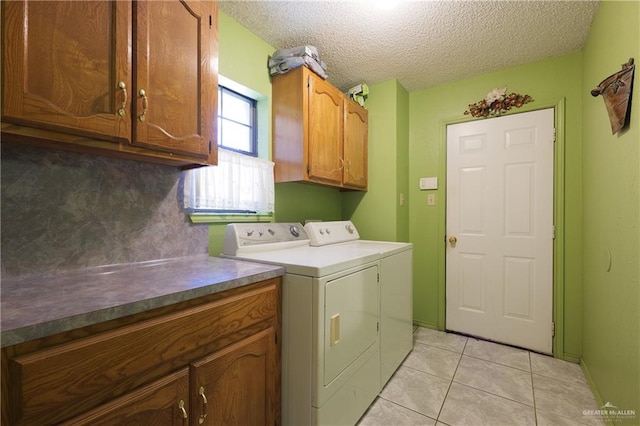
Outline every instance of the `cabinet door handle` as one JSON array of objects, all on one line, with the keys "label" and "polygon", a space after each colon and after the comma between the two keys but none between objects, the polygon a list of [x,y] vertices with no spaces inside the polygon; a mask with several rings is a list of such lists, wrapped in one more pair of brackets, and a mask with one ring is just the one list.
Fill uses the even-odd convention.
[{"label": "cabinet door handle", "polygon": [[146,93],[144,89],[140,89],[139,94],[142,98],[142,113],[138,118],[140,122],[144,122],[146,118],[146,115],[148,107],[148,99],[146,95]]},{"label": "cabinet door handle", "polygon": [[344,160],[341,156],[339,159],[340,161],[340,165],[339,170],[343,170],[344,168]]},{"label": "cabinet door handle", "polygon": [[123,95],[124,99],[120,108],[117,113],[123,118],[126,112],[125,110],[128,98],[128,96],[126,88],[126,84],[122,81],[120,81],[118,85],[118,87],[123,93]]},{"label": "cabinet door handle", "polygon": [[207,418],[207,404],[208,402],[205,394],[205,390],[203,386],[202,385],[199,389],[199,394],[202,398],[203,404],[202,413],[199,418],[199,424],[203,424],[205,421],[206,416]]},{"label": "cabinet door handle", "polygon": [[187,419],[188,417],[187,413],[185,409],[185,405],[184,400],[180,400],[178,404],[178,407],[180,411],[181,415],[183,419]]}]

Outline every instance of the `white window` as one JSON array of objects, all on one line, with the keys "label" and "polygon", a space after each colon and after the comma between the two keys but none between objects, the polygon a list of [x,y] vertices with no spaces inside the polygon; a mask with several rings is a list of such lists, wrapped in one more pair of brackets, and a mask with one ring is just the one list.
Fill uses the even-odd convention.
[{"label": "white window", "polygon": [[219,85],[218,102],[218,143],[220,147],[243,153],[248,155],[257,156],[256,100],[252,99],[237,92]]},{"label": "white window", "polygon": [[[184,171],[184,207],[188,212],[221,215],[232,214],[259,215],[272,213],[274,209],[274,179],[272,162],[258,157],[258,148],[257,139],[258,127],[257,116],[258,102],[253,98],[240,93],[242,87],[224,78],[235,90],[220,85],[218,105],[218,165]],[[269,107],[265,101],[262,106]]]}]

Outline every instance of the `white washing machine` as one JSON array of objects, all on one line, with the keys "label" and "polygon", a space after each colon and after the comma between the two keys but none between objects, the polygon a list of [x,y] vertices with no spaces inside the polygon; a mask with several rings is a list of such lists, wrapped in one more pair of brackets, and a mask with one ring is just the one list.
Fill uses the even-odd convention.
[{"label": "white washing machine", "polygon": [[[411,247],[399,247],[392,243],[354,241],[358,234],[351,222],[323,222],[324,227],[315,229],[315,225],[305,228],[299,223],[243,223],[227,225],[223,256],[233,258],[281,265],[287,270],[283,278],[282,349],[282,418],[284,425],[354,425],[371,403],[412,346],[411,327],[412,308],[410,295],[407,303],[406,291],[390,292],[382,283],[383,279],[411,272]],[[391,292],[392,310],[380,297]],[[389,349],[381,352],[381,341]],[[322,238],[308,237],[317,232]],[[395,305],[402,300],[403,308]],[[398,345],[400,339],[409,341]],[[401,328],[404,332],[393,334]]]}]

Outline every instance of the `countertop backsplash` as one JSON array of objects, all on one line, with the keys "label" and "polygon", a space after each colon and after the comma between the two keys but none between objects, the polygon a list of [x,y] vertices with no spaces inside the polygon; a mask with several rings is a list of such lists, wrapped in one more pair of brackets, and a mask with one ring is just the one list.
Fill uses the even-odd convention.
[{"label": "countertop backsplash", "polygon": [[3,277],[9,277],[83,269],[90,267],[207,254],[208,226],[192,224],[182,207],[178,192],[181,171],[175,167],[14,145],[3,142],[1,164],[1,271]]}]

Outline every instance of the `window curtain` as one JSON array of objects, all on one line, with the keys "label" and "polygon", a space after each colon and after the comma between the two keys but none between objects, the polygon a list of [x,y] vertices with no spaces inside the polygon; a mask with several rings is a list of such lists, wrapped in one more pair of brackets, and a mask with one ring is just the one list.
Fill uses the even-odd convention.
[{"label": "window curtain", "polygon": [[218,152],[218,166],[203,167],[186,171],[184,179],[184,207],[189,210],[204,210],[249,211],[259,213],[269,213],[274,211],[274,183],[273,162],[225,150],[221,148]]}]

